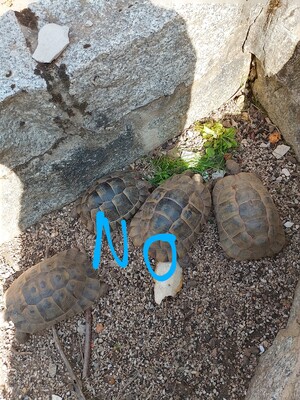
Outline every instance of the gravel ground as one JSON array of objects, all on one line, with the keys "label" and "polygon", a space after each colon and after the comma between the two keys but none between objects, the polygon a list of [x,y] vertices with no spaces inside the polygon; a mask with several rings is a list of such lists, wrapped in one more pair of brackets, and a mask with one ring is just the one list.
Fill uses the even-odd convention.
[{"label": "gravel ground", "polygon": [[[129,242],[130,265],[125,269],[118,268],[104,243],[99,274],[109,285],[109,293],[93,307],[92,352],[89,378],[83,381],[83,390],[87,399],[160,399],[240,400],[244,398],[249,382],[254,373],[261,351],[268,348],[279,330],[286,324],[300,270],[299,255],[300,216],[299,209],[299,167],[291,150],[279,161],[272,154],[273,149],[284,141],[268,147],[268,135],[277,128],[253,105],[239,115],[233,114],[243,98],[239,97],[213,116],[225,115],[224,124],[237,126],[240,145],[235,157],[245,171],[257,171],[270,192],[278,208],[283,222],[294,222],[293,227],[286,228],[287,246],[275,257],[257,261],[239,262],[226,258],[218,243],[217,228],[213,213],[191,252],[191,264],[184,269],[184,286],[176,298],[168,298],[159,306],[154,303],[153,283],[146,268],[140,251]],[[51,330],[35,335],[23,346],[13,342],[14,325],[2,321],[0,333],[1,371],[0,382],[3,399],[41,400],[54,398],[76,399],[70,378],[53,342]],[[14,241],[0,248],[0,276],[4,291],[20,272],[43,259],[48,245],[50,255],[81,243],[92,257],[95,240],[72,215],[72,204],[48,215]],[[76,374],[81,376],[85,317],[81,315],[57,325],[59,337]],[[188,149],[197,147],[197,136],[189,129],[178,138],[182,146]],[[152,171],[146,160],[140,160],[134,165],[148,174]],[[122,239],[119,231],[114,236],[117,249],[122,250]],[[154,153],[167,151],[176,140],[172,140]],[[283,167],[289,171],[290,177],[282,173]]]}]

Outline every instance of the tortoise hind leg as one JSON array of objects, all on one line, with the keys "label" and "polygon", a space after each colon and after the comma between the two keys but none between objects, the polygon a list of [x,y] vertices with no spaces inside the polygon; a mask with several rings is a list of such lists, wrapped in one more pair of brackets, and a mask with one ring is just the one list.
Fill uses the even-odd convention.
[{"label": "tortoise hind leg", "polygon": [[21,344],[25,343],[29,338],[29,334],[25,332],[17,331],[16,330],[15,336],[16,340]]}]

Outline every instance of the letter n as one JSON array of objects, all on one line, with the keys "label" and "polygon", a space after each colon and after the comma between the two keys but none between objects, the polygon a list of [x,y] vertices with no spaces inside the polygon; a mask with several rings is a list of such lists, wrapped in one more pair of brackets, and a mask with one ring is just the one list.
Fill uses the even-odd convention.
[{"label": "letter n", "polygon": [[110,233],[110,229],[109,222],[102,211],[98,211],[96,215],[96,240],[93,260],[92,264],[94,269],[98,269],[101,260],[101,256],[102,238],[103,228],[104,228],[109,246],[109,247],[114,259],[121,268],[127,267],[128,263],[128,241],[126,227],[126,223],[123,219],[121,222],[122,231],[124,240],[123,255],[123,260],[119,259],[114,249]]}]

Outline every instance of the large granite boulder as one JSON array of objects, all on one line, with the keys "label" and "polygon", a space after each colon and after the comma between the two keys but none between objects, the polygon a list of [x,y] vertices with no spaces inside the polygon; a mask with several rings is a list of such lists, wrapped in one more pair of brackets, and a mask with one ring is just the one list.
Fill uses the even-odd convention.
[{"label": "large granite boulder", "polygon": [[[61,1],[57,0],[40,0],[21,12],[6,11],[0,18],[1,49],[0,56],[0,161],[2,165],[0,181],[0,242],[10,238],[39,219],[44,214],[72,201],[98,177],[112,170],[122,167],[151,150],[221,105],[235,93],[247,80],[250,54],[243,51],[243,44],[249,27],[257,16],[261,8],[246,1],[226,2],[147,0],[140,1],[118,0]],[[38,30],[49,22],[70,27],[70,44],[58,58],[50,64],[39,64],[31,57],[37,45]]]},{"label": "large granite boulder", "polygon": [[300,282],[298,283],[288,323],[286,329],[279,332],[273,344],[261,358],[254,377],[251,382],[246,398],[246,400],[296,400],[300,399]]},{"label": "large granite boulder", "polygon": [[283,134],[285,139],[292,145],[299,160],[300,160],[300,21],[300,13],[299,0],[283,0],[281,1],[270,1],[263,9],[254,23],[250,28],[248,37],[245,44],[245,49],[254,54],[256,58],[257,76],[253,84],[253,91],[255,96],[267,112],[272,121],[277,125]]}]

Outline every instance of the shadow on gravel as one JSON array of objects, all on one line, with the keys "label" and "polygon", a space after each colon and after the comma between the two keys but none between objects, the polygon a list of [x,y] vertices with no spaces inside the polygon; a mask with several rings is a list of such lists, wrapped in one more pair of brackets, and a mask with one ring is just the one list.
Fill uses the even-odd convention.
[{"label": "shadow on gravel", "polygon": [[[19,220],[20,228],[28,225],[28,215],[34,213],[46,213],[50,202],[57,202],[57,193],[62,182],[72,193],[74,187],[84,188],[82,181],[83,177],[90,181],[96,178],[95,171],[99,170],[103,172],[113,156],[120,168],[132,161],[129,157],[129,149],[134,148],[136,157],[141,154],[140,139],[140,132],[133,132],[125,120],[120,128],[124,133],[107,147],[100,145],[107,136],[111,135],[104,113],[100,112],[94,137],[87,135],[68,162],[55,163],[55,155],[60,143],[42,157],[37,157],[21,166],[13,167],[5,161],[5,148],[0,159],[3,165],[7,185],[4,185],[4,194],[8,201],[18,191],[21,203],[10,204]],[[0,384],[5,400],[37,400],[52,399],[52,395],[58,395],[65,399],[75,399],[70,380],[58,355],[50,331],[33,335],[27,343],[21,345],[13,342],[12,326],[5,323],[2,328],[3,358],[3,380]],[[93,251],[94,241],[87,233],[83,232],[71,215],[70,209],[66,206],[63,210],[54,212],[46,216],[38,223],[25,231],[20,240],[1,245],[1,276],[4,289],[8,287],[17,276],[31,266],[41,261],[45,256],[46,248],[49,248],[49,257],[60,251],[83,244],[91,256]],[[92,376],[83,385],[88,399],[113,398],[124,398],[121,392],[126,390],[127,371],[131,375],[131,364],[135,362],[128,360],[120,364],[125,375],[114,383],[110,371],[110,366],[118,356],[116,352],[117,344],[108,339],[110,350],[99,350],[103,345],[98,336],[94,342],[94,355],[91,361]],[[81,376],[83,342],[82,329],[84,322],[83,315],[58,325],[58,332],[68,357],[77,375]],[[179,15],[174,16],[172,29],[166,29],[165,38],[167,45],[171,48],[176,48],[185,43],[183,54],[189,54],[182,62],[185,81],[193,82],[196,55],[188,35],[184,19]],[[55,65],[50,66],[51,71],[39,65],[39,74],[46,79],[49,93],[59,115],[63,113],[51,87],[62,85],[67,89],[66,70]],[[35,124],[30,115],[30,108],[34,107],[34,102],[25,110],[19,110],[15,105],[11,110],[11,121],[12,131],[21,135],[30,134]],[[98,319],[113,323],[114,319],[123,323],[129,322],[132,330],[133,314],[127,322],[130,309],[122,312],[121,317],[109,317],[114,301],[120,306],[121,298],[100,300],[94,311],[94,321]],[[190,87],[182,85],[178,88],[174,88],[178,111],[178,132],[183,129],[190,102]],[[163,110],[174,103],[174,95],[164,95],[163,100],[163,108],[159,100],[153,100],[153,125],[158,124]],[[132,294],[137,288],[137,280],[121,275],[128,272],[116,270],[121,290],[127,292],[124,282],[128,282]],[[160,9],[147,0],[143,3],[158,20],[163,13],[175,14],[173,10]],[[36,30],[37,26],[29,26],[26,17],[32,15],[25,10],[17,14],[20,23],[31,29]],[[133,5],[126,6],[120,1],[119,18],[125,19],[127,12],[135,11]],[[116,280],[111,269],[106,268],[103,275],[116,290]],[[144,290],[149,291],[151,280],[143,271],[141,279]],[[103,254],[103,262],[106,267],[112,262],[108,249],[104,247]],[[139,291],[138,296],[141,300],[142,309],[150,308],[143,292]],[[111,358],[111,362],[102,364],[99,358],[103,351]],[[127,73],[135,77],[140,61],[137,54],[135,67]],[[45,122],[45,131],[48,132],[50,116],[46,114],[41,117]],[[3,219],[7,218],[6,226],[14,229],[12,220],[3,212]],[[136,388],[136,398],[143,399],[142,388]],[[92,139],[99,142],[98,147],[88,148]],[[18,151],[18,140],[13,138],[11,145]],[[70,120],[61,121],[59,116],[54,122],[68,125]],[[145,45],[151,55],[151,45],[145,37]],[[173,65],[174,61],[169,60],[166,70]],[[134,329],[130,334],[133,339],[137,333]],[[116,387],[120,385],[120,393],[116,396]],[[157,80],[167,79],[163,76],[157,76]],[[144,111],[138,110],[135,119]],[[45,194],[45,181],[49,189]],[[131,297],[124,303],[130,305]],[[140,318],[150,317],[140,313]],[[101,76],[101,62],[98,71]],[[150,65],[145,65],[145,76],[147,69]],[[32,147],[37,145],[33,140]],[[112,335],[115,329],[111,326]],[[106,385],[104,390],[101,381]],[[110,386],[114,388],[110,394]]]}]

